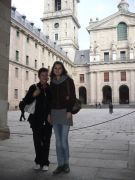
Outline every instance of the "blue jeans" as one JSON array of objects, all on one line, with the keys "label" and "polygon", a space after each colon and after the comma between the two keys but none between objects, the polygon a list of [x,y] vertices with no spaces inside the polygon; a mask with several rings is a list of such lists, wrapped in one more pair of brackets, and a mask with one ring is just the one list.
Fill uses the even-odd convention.
[{"label": "blue jeans", "polygon": [[69,152],[68,137],[70,126],[66,125],[58,124],[54,124],[53,127],[56,140],[56,150],[57,156],[58,166],[63,166],[65,164],[69,164]]}]

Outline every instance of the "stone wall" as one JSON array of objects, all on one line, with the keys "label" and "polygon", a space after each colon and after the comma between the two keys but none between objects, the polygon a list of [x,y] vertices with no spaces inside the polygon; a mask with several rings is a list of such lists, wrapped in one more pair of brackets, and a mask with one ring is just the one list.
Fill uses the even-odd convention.
[{"label": "stone wall", "polygon": [[8,100],[8,78],[9,60],[9,48],[10,30],[10,13],[11,1],[9,0],[1,0],[0,3],[0,22],[1,26],[0,31],[0,78],[1,76],[0,81],[0,139],[4,139],[9,137],[9,129],[7,125],[7,117],[8,103],[7,98]]}]

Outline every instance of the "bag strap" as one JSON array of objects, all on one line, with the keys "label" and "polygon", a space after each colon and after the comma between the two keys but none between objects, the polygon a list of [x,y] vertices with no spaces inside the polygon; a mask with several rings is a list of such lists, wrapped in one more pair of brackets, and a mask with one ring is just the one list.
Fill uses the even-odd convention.
[{"label": "bag strap", "polygon": [[69,84],[69,80],[67,78],[66,82],[67,88],[68,96],[70,96],[70,89]]},{"label": "bag strap", "polygon": [[36,85],[35,83],[36,91],[38,88],[37,83]]}]

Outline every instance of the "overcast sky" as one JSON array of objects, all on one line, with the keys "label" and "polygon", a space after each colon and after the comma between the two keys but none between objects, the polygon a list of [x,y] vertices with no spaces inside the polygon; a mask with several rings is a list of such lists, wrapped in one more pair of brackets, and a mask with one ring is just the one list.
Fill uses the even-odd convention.
[{"label": "overcast sky", "polygon": [[[79,31],[79,43],[80,49],[89,49],[89,35],[87,31],[86,32],[86,28],[89,24],[89,21],[91,17],[94,21],[95,20],[97,16],[99,19],[100,20],[118,11],[117,6],[120,1],[121,0],[80,0],[80,2],[78,6],[78,19],[81,26],[81,28]],[[36,27],[40,27],[42,30],[42,23],[40,19],[41,17],[42,19],[44,8],[43,10],[44,4],[44,0],[22,0],[24,1],[16,0],[12,0],[12,5],[14,5],[17,9],[18,12],[27,16],[27,19],[34,22]],[[135,12],[135,0],[128,0],[130,7],[129,5],[129,10],[133,12]]]}]

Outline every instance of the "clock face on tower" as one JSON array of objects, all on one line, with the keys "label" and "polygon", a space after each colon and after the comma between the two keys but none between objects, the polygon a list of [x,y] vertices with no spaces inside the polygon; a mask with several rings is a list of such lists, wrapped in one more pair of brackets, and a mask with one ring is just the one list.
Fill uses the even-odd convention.
[{"label": "clock face on tower", "polygon": [[59,26],[59,23],[55,23],[54,26],[56,28],[60,27]]}]

